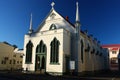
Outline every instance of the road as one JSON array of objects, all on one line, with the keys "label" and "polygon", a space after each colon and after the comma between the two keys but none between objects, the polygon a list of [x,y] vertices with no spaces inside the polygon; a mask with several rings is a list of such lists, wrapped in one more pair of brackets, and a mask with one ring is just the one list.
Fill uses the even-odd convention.
[{"label": "road", "polygon": [[1,77],[0,75],[0,80],[120,80],[120,78],[114,78],[116,77],[111,78],[107,77],[109,78],[103,77],[73,77],[75,78],[71,77],[73,78],[69,77],[70,78],[66,77],[53,77],[55,78],[49,77],[47,76],[43,78],[44,77],[39,76],[39,79],[38,77],[36,78],[31,78],[25,77],[27,78],[22,78],[18,77],[20,78],[7,77]]},{"label": "road", "polygon": [[14,79],[2,78],[0,76],[0,80],[16,80]]},{"label": "road", "polygon": [[106,72],[98,74],[92,75],[91,77],[91,75],[77,76],[63,75],[65,76],[54,76],[39,74],[25,74],[17,72],[13,73],[14,72],[10,73],[12,72],[8,73],[0,73],[0,80],[120,80],[120,72],[118,71],[112,71],[110,72]]}]

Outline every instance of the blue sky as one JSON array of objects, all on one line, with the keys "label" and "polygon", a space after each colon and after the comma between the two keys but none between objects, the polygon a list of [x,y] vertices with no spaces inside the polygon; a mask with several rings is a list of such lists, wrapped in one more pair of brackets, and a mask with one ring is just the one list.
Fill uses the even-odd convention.
[{"label": "blue sky", "polygon": [[101,43],[102,44],[119,44],[120,42],[120,5],[120,0],[0,0],[0,38],[0,42],[6,41],[13,45],[15,44],[16,45],[20,48],[23,48],[24,40],[24,35],[28,32],[30,21],[30,15],[32,12],[33,16],[33,27],[35,31],[38,27],[38,26],[46,16],[49,12],[51,8],[51,2],[54,1],[55,3],[55,7],[54,5],[55,10],[63,16],[69,16],[69,20],[73,23],[75,23],[76,1],[80,2],[79,3],[80,19],[82,25],[81,28],[83,31],[87,29],[88,30],[88,34],[93,34],[94,37],[98,39]]}]

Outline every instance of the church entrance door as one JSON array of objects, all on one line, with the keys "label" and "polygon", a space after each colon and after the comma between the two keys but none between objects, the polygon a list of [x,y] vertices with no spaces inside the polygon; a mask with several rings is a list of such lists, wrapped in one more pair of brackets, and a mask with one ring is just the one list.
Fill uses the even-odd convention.
[{"label": "church entrance door", "polygon": [[36,50],[36,56],[35,69],[37,71],[39,71],[43,73],[46,71],[46,56],[47,50],[46,46],[42,40],[41,40],[39,44],[37,45]]},{"label": "church entrance door", "polygon": [[45,72],[46,68],[46,55],[44,54],[37,54],[36,57],[36,66],[35,64],[36,68],[36,71],[40,71]]},{"label": "church entrance door", "polygon": [[36,70],[40,70],[40,56],[38,55],[36,55],[36,66],[35,64]]}]

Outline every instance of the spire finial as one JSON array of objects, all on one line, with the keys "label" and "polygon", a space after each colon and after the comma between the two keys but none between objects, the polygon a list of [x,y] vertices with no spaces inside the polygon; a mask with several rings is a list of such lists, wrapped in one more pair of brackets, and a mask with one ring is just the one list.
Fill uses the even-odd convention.
[{"label": "spire finial", "polygon": [[76,22],[80,22],[79,15],[79,6],[77,1],[76,3]]},{"label": "spire finial", "polygon": [[54,8],[55,3],[53,2],[51,4],[53,10]]},{"label": "spire finial", "polygon": [[30,22],[29,33],[32,33],[33,32],[32,25],[32,12],[31,15]]}]

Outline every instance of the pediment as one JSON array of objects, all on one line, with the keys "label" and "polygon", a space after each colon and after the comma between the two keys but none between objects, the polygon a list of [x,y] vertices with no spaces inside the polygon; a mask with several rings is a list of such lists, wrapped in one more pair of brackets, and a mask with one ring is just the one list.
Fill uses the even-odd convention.
[{"label": "pediment", "polygon": [[[37,32],[46,31],[50,30],[51,25],[53,25],[53,23],[56,27],[57,28],[62,28],[69,30],[74,31],[73,25],[72,25],[62,16],[53,9],[52,9],[43,21],[39,26],[39,29],[38,27]],[[68,28],[69,28],[70,29],[68,29]]]}]

